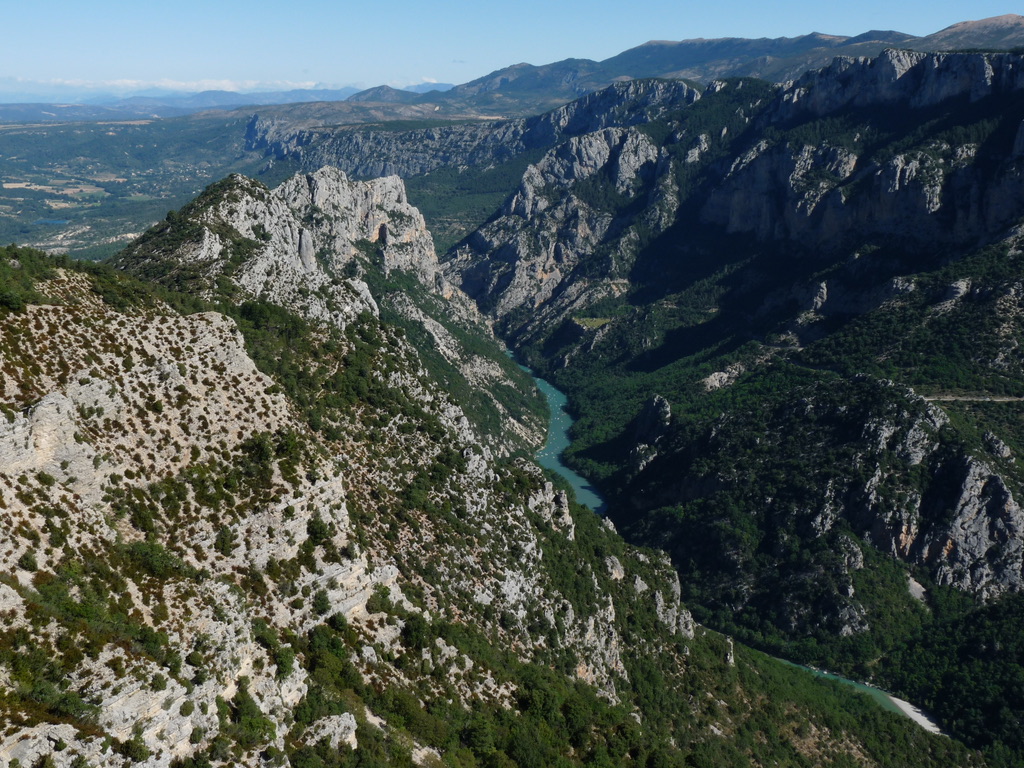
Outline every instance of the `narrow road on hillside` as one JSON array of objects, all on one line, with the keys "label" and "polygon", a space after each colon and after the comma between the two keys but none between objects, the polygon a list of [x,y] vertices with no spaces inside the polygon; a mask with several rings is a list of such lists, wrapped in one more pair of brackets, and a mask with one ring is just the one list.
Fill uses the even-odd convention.
[{"label": "narrow road on hillside", "polygon": [[1024,397],[1000,396],[978,396],[966,395],[962,396],[948,395],[941,395],[937,396],[923,397],[928,402],[955,401],[982,402],[1020,402],[1024,401]]}]

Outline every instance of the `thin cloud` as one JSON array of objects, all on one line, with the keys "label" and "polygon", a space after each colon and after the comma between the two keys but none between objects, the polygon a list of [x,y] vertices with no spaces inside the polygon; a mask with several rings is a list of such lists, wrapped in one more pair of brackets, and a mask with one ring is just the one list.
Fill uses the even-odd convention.
[{"label": "thin cloud", "polygon": [[98,91],[124,93],[151,90],[163,90],[193,92],[216,90],[238,92],[250,92],[325,88],[324,84],[315,81],[210,79],[190,80],[182,80],[167,78],[152,80],[131,79],[91,80],[72,78],[57,78],[38,80],[31,80],[23,78],[0,78],[0,85],[26,91],[31,90],[51,89],[81,91],[87,92]]}]

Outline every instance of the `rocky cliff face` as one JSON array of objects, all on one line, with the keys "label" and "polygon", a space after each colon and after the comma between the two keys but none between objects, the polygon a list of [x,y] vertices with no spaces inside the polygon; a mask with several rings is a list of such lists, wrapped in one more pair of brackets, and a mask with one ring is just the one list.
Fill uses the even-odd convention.
[{"label": "rocky cliff face", "polygon": [[1024,74],[1020,71],[1021,57],[1014,53],[928,53],[893,49],[873,58],[837,57],[829,66],[805,74],[783,89],[782,100],[772,118],[792,119],[802,113],[820,117],[847,108],[895,105],[917,109],[932,107],[953,99],[961,99],[972,103],[991,96],[1011,94],[1024,88]]},{"label": "rocky cliff face", "polygon": [[943,134],[938,122],[958,109],[977,110],[980,116],[1009,109],[1008,121],[1012,125],[1024,86],[1018,54],[928,54],[889,50],[877,59],[837,59],[830,67],[807,75],[783,90],[761,118],[763,127],[894,107],[936,126],[932,136],[906,151],[875,152],[865,137],[871,122],[820,142],[790,141],[783,144],[761,140],[732,161],[703,208],[702,219],[732,232],[749,232],[761,239],[793,240],[817,250],[848,247],[852,238],[879,237],[902,238],[917,246],[941,243],[973,244],[1013,224],[1024,202],[1016,130],[989,137],[979,130],[977,140],[970,140],[970,131]]},{"label": "rocky cliff face", "polygon": [[[517,192],[504,205],[499,217],[472,235],[467,247],[457,252],[446,265],[447,273],[460,279],[465,290],[502,321],[513,313],[528,313],[532,328],[554,327],[567,313],[616,292],[616,280],[626,278],[631,256],[625,246],[616,256],[595,254],[607,240],[622,234],[613,215],[580,199],[572,193],[574,185],[597,179],[614,190],[610,193],[644,202],[651,198],[642,188],[655,176],[663,155],[651,140],[636,129],[607,129],[565,142],[528,169]],[[665,223],[658,215],[656,202],[649,217],[654,228]]]},{"label": "rocky cliff face", "polygon": [[[334,274],[342,274],[364,245],[378,252],[386,272],[394,268],[412,271],[423,284],[436,289],[437,266],[431,238],[418,211],[408,204],[401,180],[394,176],[367,182],[353,182],[337,169],[325,168],[309,175],[297,175],[272,191],[252,180],[236,175],[209,189],[197,204],[183,212],[184,222],[167,221],[118,257],[118,264],[144,275],[158,273],[163,280],[201,280],[197,286],[208,299],[215,295],[217,278],[226,277],[248,298],[261,298],[295,310],[312,319],[343,324],[361,311],[377,311],[366,285],[354,275],[344,280],[330,276],[324,267],[327,259]],[[167,245],[161,238],[172,230],[187,243]]]},{"label": "rocky cliff face", "polygon": [[637,81],[616,84],[540,116],[492,123],[435,127],[401,132],[358,129],[332,130],[296,130],[287,123],[254,115],[248,127],[246,142],[249,149],[262,150],[271,158],[297,160],[304,168],[313,170],[329,164],[357,177],[373,177],[395,174],[404,177],[424,174],[444,166],[456,168],[483,167],[507,161],[525,152],[544,148],[568,138],[599,130],[610,125],[628,125],[659,117],[699,98],[700,92],[684,83],[669,81]]},{"label": "rocky cliff face", "polygon": [[[663,531],[664,540],[678,558],[710,563],[723,555],[735,570],[745,574],[746,591],[730,596],[732,609],[745,604],[772,605],[792,632],[802,632],[807,622],[843,637],[871,629],[870,606],[855,590],[867,545],[917,567],[937,585],[956,587],[985,601],[1024,588],[1023,515],[1008,484],[1018,487],[1012,463],[992,451],[976,454],[961,443],[943,410],[907,390],[863,376],[853,382],[792,388],[786,398],[711,419],[698,435],[683,436],[678,426],[663,427],[653,441],[648,433],[638,437],[632,482],[626,495],[635,513],[714,500],[676,530]],[[712,554],[702,552],[716,529],[737,531],[750,524],[741,518],[752,517],[763,532],[759,544],[743,543],[727,534]],[[833,556],[806,558],[790,573],[792,547],[812,550],[826,543],[829,553],[844,552],[838,563]],[[811,598],[823,581],[831,582],[835,596]],[[799,476],[782,483],[787,463],[800,466]],[[655,413],[653,402],[642,412],[638,426]]]},{"label": "rocky cliff face", "polygon": [[[354,183],[333,167],[324,167],[304,177],[296,176],[276,189],[275,194],[285,201],[293,216],[309,221],[310,230],[305,238],[301,229],[298,244],[303,265],[311,265],[315,253],[330,254],[336,272],[353,258],[361,241],[378,245],[385,273],[395,269],[413,273],[427,287],[436,288],[437,265],[431,237],[418,210],[409,204],[402,181],[393,176]],[[270,221],[279,220],[271,215]]]},{"label": "rocky cliff face", "polygon": [[[711,83],[704,98],[662,128],[669,136],[659,144],[634,129],[630,148],[606,132],[591,133],[560,144],[525,173],[520,190],[505,205],[500,216],[480,229],[450,261],[449,274],[502,320],[517,308],[524,316],[543,306],[543,319],[530,325],[534,332],[608,294],[633,265],[637,253],[675,223],[678,238],[686,238],[686,226],[754,236],[760,242],[788,243],[803,253],[834,255],[875,239],[899,239],[911,248],[933,248],[942,243],[973,245],[1014,224],[1024,203],[1019,146],[1022,89],[1020,57],[1013,54],[927,54],[890,50],[877,59],[837,59],[833,65],[777,89],[765,90],[748,81]],[[595,197],[592,176],[600,168],[602,193]],[[583,258],[587,265],[574,280],[564,280]],[[940,130],[950,121],[971,124],[958,130]],[[935,127],[927,136],[919,129],[920,121]],[[893,104],[907,111],[881,116]],[[970,109],[982,110],[973,122]],[[606,284],[594,289],[595,277]]]}]

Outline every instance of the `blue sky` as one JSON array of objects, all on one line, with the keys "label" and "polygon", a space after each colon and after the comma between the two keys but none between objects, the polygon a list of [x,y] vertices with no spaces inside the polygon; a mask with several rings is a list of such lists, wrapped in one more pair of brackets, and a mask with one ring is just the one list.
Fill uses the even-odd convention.
[{"label": "blue sky", "polygon": [[602,59],[653,39],[796,36],[814,31],[851,36],[872,29],[893,29],[922,36],[957,22],[1021,11],[996,2],[860,0],[852,3],[796,2],[780,5],[744,0],[661,1],[533,0],[496,4],[450,0],[428,3],[399,0],[353,3],[348,0],[293,0],[272,3],[255,0],[180,0],[167,3],[113,0],[17,0],[4,9],[5,42],[0,47],[0,92],[39,90],[35,82],[77,89],[93,87],[124,91],[159,86],[188,90],[259,90],[298,87],[390,84],[397,87],[428,81],[462,83],[517,62],[542,64],[570,57]]}]

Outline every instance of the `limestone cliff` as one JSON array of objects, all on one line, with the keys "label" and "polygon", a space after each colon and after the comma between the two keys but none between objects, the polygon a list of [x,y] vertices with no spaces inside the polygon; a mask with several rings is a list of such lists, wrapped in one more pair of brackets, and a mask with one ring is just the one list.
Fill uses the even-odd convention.
[{"label": "limestone cliff", "polygon": [[[339,276],[359,251],[360,242],[377,248],[386,271],[396,267],[412,272],[433,289],[437,268],[431,237],[419,213],[407,201],[401,180],[395,177],[353,183],[340,171],[327,167],[307,176],[299,174],[272,191],[252,180],[236,175],[208,189],[204,196],[179,215],[183,221],[166,221],[118,257],[118,264],[143,275],[152,274],[166,281],[202,279],[199,287],[206,298],[215,296],[217,278],[226,277],[248,298],[262,298],[293,309],[310,318],[343,324],[362,311],[377,311],[366,285],[355,276],[342,280],[327,273],[324,262],[329,259],[332,270]],[[169,246],[160,238],[172,231],[186,243]]]},{"label": "limestone cliff", "polygon": [[820,116],[846,108],[885,105],[895,105],[917,109],[935,106],[951,99],[962,99],[973,103],[990,96],[1009,94],[1024,88],[1024,74],[1020,70],[1020,53],[933,53],[891,49],[874,58],[837,57],[829,66],[806,73],[784,88],[782,98],[774,118],[790,119],[800,113]]},{"label": "limestone cliff", "polygon": [[[504,419],[509,427],[504,434],[477,435],[503,453],[539,441],[541,425],[535,416],[512,409],[495,392],[529,386],[524,378],[512,384],[509,376],[522,376],[492,344],[490,360],[456,338],[464,334],[490,334],[474,305],[440,276],[432,239],[418,210],[409,204],[401,180],[396,177],[351,182],[339,169],[325,167],[314,173],[296,175],[271,191],[255,180],[235,175],[209,188],[199,199],[149,232],[119,255],[116,263],[128,271],[207,298],[234,302],[261,301],[284,307],[307,320],[344,329],[363,313],[402,315],[437,352],[464,388],[472,386],[496,418]],[[387,281],[408,274],[416,285],[400,286]],[[376,297],[367,283],[368,275],[375,275]]]},{"label": "limestone cliff", "polygon": [[[760,120],[761,127],[786,125],[838,115],[857,115],[893,107],[905,112],[905,119],[934,123],[934,134],[904,149],[876,153],[865,138],[871,121],[820,142],[794,141],[779,143],[760,141],[732,161],[702,209],[702,221],[723,226],[729,232],[751,232],[759,238],[797,241],[815,250],[849,247],[852,239],[874,236],[905,239],[916,245],[944,243],[973,244],[1011,225],[1024,204],[1019,153],[1014,137],[1005,135],[987,142],[970,139],[970,131],[943,133],[938,122],[958,110],[987,117],[994,112],[1013,122],[1024,87],[1019,54],[928,54],[889,50],[877,59],[837,59],[830,67],[809,74],[782,90]],[[874,130],[892,131],[882,120]]]},{"label": "limestone cliff", "polygon": [[340,130],[294,129],[288,122],[252,116],[247,132],[247,148],[262,150],[271,158],[296,160],[305,169],[314,170],[325,165],[336,166],[356,177],[373,177],[394,174],[404,177],[423,174],[444,166],[457,168],[484,167],[505,161],[531,150],[543,149],[563,140],[614,125],[628,125],[657,118],[700,97],[700,91],[680,81],[633,81],[619,83],[583,97],[541,116],[488,123],[433,127],[406,131],[382,131],[369,128],[348,128]]},{"label": "limestone cliff", "polygon": [[[628,252],[602,258],[594,253],[604,242],[620,233],[613,216],[582,201],[572,193],[573,185],[597,178],[614,189],[614,193],[646,202],[643,184],[653,178],[662,156],[657,147],[643,134],[634,129],[607,129],[563,143],[525,173],[519,190],[503,206],[501,215],[472,235],[467,247],[457,252],[446,265],[447,274],[457,275],[468,294],[478,297],[483,307],[501,320],[518,310],[529,310],[531,327],[554,327],[566,313],[615,291],[614,279],[626,276],[623,268],[618,268],[618,259],[628,262]],[[597,278],[570,279],[586,260],[588,273]],[[652,226],[660,224],[654,212]]]}]

